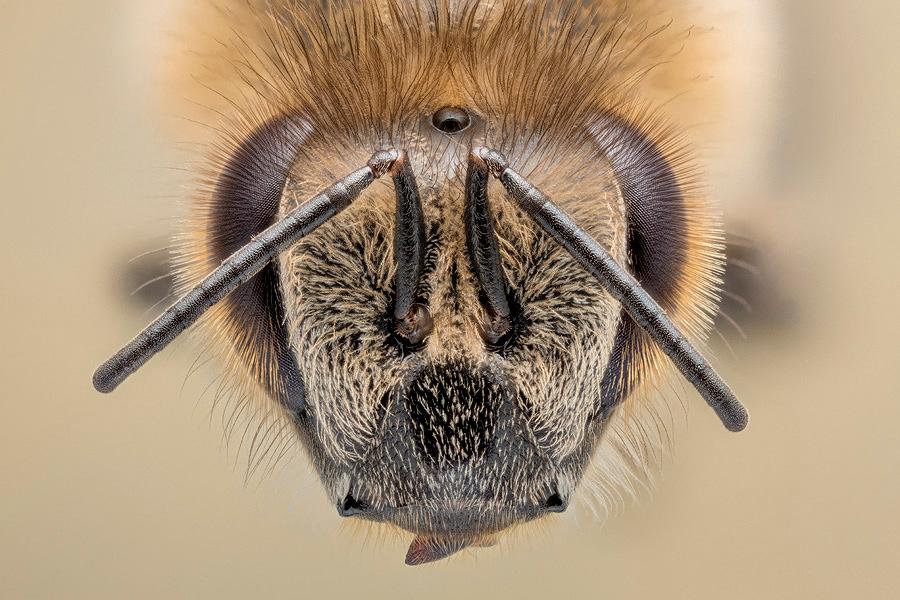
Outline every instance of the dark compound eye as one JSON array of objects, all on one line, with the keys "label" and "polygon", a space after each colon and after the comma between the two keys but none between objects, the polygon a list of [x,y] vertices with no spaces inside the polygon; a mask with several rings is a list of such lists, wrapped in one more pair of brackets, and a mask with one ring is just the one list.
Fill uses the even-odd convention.
[{"label": "dark compound eye", "polygon": [[457,107],[444,107],[439,110],[433,115],[432,122],[433,126],[440,131],[449,134],[454,134],[462,131],[468,128],[471,123],[471,118],[467,111]]}]

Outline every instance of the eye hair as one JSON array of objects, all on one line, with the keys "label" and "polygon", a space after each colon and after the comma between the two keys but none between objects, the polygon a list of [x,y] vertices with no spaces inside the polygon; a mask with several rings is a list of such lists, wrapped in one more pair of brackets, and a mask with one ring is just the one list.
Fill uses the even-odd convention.
[{"label": "eye hair", "polygon": [[736,432],[742,431],[748,425],[748,413],[733,392],[701,354],[692,345],[647,291],[593,239],[543,193],[510,167],[506,159],[499,152],[485,148],[474,148],[470,156],[469,170],[485,169],[502,183],[509,194],[527,214],[573,256],[628,312],[639,326],[651,336],[717,414],[727,429]]},{"label": "eye hair", "polygon": [[[424,243],[424,225],[418,191],[406,152],[391,150],[374,153],[366,166],[348,175],[297,208],[243,246],[98,369],[93,376],[94,388],[103,393],[109,393],[195,322],[214,305],[256,275],[279,254],[345,209],[376,179],[390,172],[397,192],[397,236],[397,267],[395,317],[399,324],[413,313],[415,291],[421,277]],[[700,393],[730,431],[742,431],[748,423],[748,413],[725,382],[679,330],[649,293],[605,250],[552,201],[513,169],[502,155],[485,147],[471,151],[466,185],[467,209],[467,239],[472,260],[491,315],[491,329],[501,326],[504,315],[508,320],[509,308],[487,202],[487,174],[497,178],[520,207],[575,258],[625,308],[639,326],[644,329]]]}]

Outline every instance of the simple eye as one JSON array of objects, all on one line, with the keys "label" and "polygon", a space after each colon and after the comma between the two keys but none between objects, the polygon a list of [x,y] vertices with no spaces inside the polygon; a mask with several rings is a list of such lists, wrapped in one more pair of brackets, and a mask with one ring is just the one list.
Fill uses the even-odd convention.
[{"label": "simple eye", "polygon": [[454,134],[465,130],[471,125],[471,119],[468,112],[463,109],[455,107],[445,107],[440,109],[433,115],[432,122],[433,126],[440,131],[447,134]]}]

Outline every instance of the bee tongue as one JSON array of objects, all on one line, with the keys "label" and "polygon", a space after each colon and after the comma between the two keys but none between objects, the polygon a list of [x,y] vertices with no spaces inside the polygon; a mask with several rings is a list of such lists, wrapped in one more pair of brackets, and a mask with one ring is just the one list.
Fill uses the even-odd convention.
[{"label": "bee tongue", "polygon": [[468,538],[447,538],[418,536],[413,541],[408,550],[405,561],[407,565],[412,566],[422,565],[444,559],[472,545],[473,540]]}]

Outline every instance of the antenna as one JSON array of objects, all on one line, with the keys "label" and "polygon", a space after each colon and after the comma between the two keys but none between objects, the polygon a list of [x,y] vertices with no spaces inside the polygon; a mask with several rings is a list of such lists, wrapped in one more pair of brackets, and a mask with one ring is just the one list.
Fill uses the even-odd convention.
[{"label": "antenna", "polygon": [[223,263],[94,372],[93,385],[99,392],[109,393],[115,390],[120,384],[201,317],[209,309],[258,273],[275,257],[297,241],[313,232],[348,206],[376,179],[387,173],[401,156],[401,152],[391,150],[374,153],[366,166],[346,176],[289,213],[222,262]]},{"label": "antenna", "polygon": [[499,152],[485,148],[477,148],[472,151],[472,162],[481,162],[487,170],[503,184],[509,194],[529,216],[571,254],[625,309],[640,327],[647,332],[698,391],[730,431],[741,431],[748,425],[748,413],[733,392],[707,361],[679,330],[665,312],[629,272],[615,261],[612,256],[543,193],[510,167],[506,159]]}]

